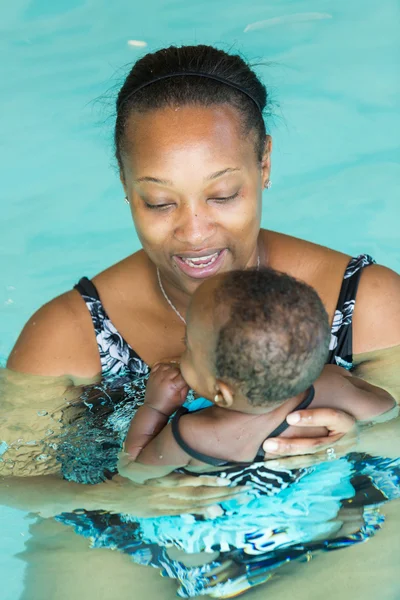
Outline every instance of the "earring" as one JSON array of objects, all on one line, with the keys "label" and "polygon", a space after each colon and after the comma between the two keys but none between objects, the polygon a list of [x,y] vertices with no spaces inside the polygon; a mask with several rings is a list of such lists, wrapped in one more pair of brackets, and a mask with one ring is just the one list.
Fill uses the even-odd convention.
[{"label": "earring", "polygon": [[126,204],[129,204],[129,201],[127,196],[125,196],[124,200]]},{"label": "earring", "polygon": [[218,404],[218,403],[220,399],[220,395],[218,392],[214,397],[214,403]]},{"label": "earring", "polygon": [[265,181],[264,188],[266,189],[270,189],[272,185],[272,183],[269,179],[266,183]]}]

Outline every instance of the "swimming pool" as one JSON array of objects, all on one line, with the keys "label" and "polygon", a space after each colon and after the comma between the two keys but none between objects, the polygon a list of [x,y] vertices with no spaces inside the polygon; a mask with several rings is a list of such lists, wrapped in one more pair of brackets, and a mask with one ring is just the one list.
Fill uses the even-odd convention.
[{"label": "swimming pool", "polygon": [[[366,251],[386,265],[400,271],[399,244],[399,167],[395,160],[400,128],[398,58],[400,44],[398,39],[399,7],[395,0],[339,2],[321,1],[253,2],[250,7],[237,0],[215,3],[208,0],[191,3],[156,0],[146,3],[67,0],[19,0],[1,8],[2,85],[2,138],[0,148],[2,170],[1,269],[2,287],[0,357],[6,357],[20,329],[32,311],[48,299],[69,288],[83,273],[89,276],[138,248],[139,244],[127,215],[112,153],[113,91],[131,63],[144,52],[173,43],[213,43],[227,50],[233,46],[255,61],[270,63],[258,68],[275,101],[274,116],[268,125],[274,139],[272,190],[265,194],[263,225],[355,254]],[[21,512],[0,509],[1,545],[0,572],[6,579],[6,600],[18,598],[19,590],[10,574],[21,577],[23,565],[13,556],[23,547],[27,534],[27,522]],[[383,544],[378,535],[370,546]],[[339,560],[350,561],[345,553]]]}]

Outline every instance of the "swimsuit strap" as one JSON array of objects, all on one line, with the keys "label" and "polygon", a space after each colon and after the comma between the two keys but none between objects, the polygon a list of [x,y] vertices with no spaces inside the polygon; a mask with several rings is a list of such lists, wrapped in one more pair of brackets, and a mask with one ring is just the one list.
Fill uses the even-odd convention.
[{"label": "swimsuit strap", "polygon": [[91,280],[86,277],[82,277],[79,281],[74,287],[82,296],[86,296],[90,298],[94,299],[100,302],[100,297],[98,293],[97,289]]},{"label": "swimsuit strap", "polygon": [[86,277],[84,277],[73,287],[82,297],[90,314],[95,334],[100,359],[102,374],[102,378],[114,380],[116,376],[121,377],[140,377],[149,373],[149,367],[131,347],[118,331],[111,321],[103,305],[97,289],[93,282]]},{"label": "swimsuit strap", "polygon": [[357,292],[361,276],[365,268],[375,263],[375,260],[366,253],[350,259],[345,271],[333,320],[331,331],[331,339],[327,364],[336,364],[350,370],[353,366],[352,332],[352,322],[356,299]]},{"label": "swimsuit strap", "polygon": [[[228,461],[210,456],[197,451],[190,446],[182,437],[179,430],[179,421],[182,416],[189,413],[193,414],[205,409],[190,411],[186,407],[181,407],[175,414],[171,422],[172,433],[176,442],[183,451],[193,458],[207,464],[218,467],[230,465],[248,465],[249,461],[245,462],[233,461]],[[314,398],[315,392],[314,386],[312,385],[307,396],[294,410],[304,410],[310,405]],[[277,437],[290,426],[285,419],[266,439],[273,437]],[[255,460],[262,456],[263,459],[265,453],[261,446],[256,455]]]}]

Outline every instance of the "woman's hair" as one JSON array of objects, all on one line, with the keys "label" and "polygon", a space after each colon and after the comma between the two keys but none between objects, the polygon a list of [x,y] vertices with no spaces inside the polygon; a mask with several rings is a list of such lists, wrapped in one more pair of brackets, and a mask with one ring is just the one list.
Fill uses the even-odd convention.
[{"label": "woman's hair", "polygon": [[308,285],[286,274],[267,268],[258,270],[234,271],[227,273],[215,293],[215,308],[228,306],[229,315],[218,331],[215,352],[215,368],[217,377],[233,382],[253,406],[261,406],[289,399],[308,389],[320,375],[327,358],[331,334],[326,310],[316,291]]},{"label": "woman's hair", "polygon": [[[134,64],[118,94],[116,105],[115,146],[117,160],[121,170],[126,124],[129,117],[133,112],[139,113],[179,105],[198,105],[206,107],[221,104],[229,104],[241,114],[244,136],[253,130],[255,134],[257,159],[261,162],[264,149],[266,130],[262,114],[267,104],[267,90],[249,66],[239,55],[232,55],[211,46],[198,45],[177,47],[173,46],[146,55]],[[229,82],[244,89],[255,101],[251,100],[246,94],[224,83],[205,77],[206,74],[225,79]],[[203,76],[174,76],[146,85],[157,78],[179,73],[198,72]]]}]

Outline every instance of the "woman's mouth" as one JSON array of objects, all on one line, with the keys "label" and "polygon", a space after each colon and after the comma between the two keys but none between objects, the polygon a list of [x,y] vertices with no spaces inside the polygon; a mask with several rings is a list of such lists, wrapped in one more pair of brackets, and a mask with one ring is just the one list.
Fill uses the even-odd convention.
[{"label": "woman's mouth", "polygon": [[174,256],[175,261],[181,270],[187,275],[194,278],[204,278],[215,274],[221,266],[224,260],[227,250],[224,249],[200,255]]}]

